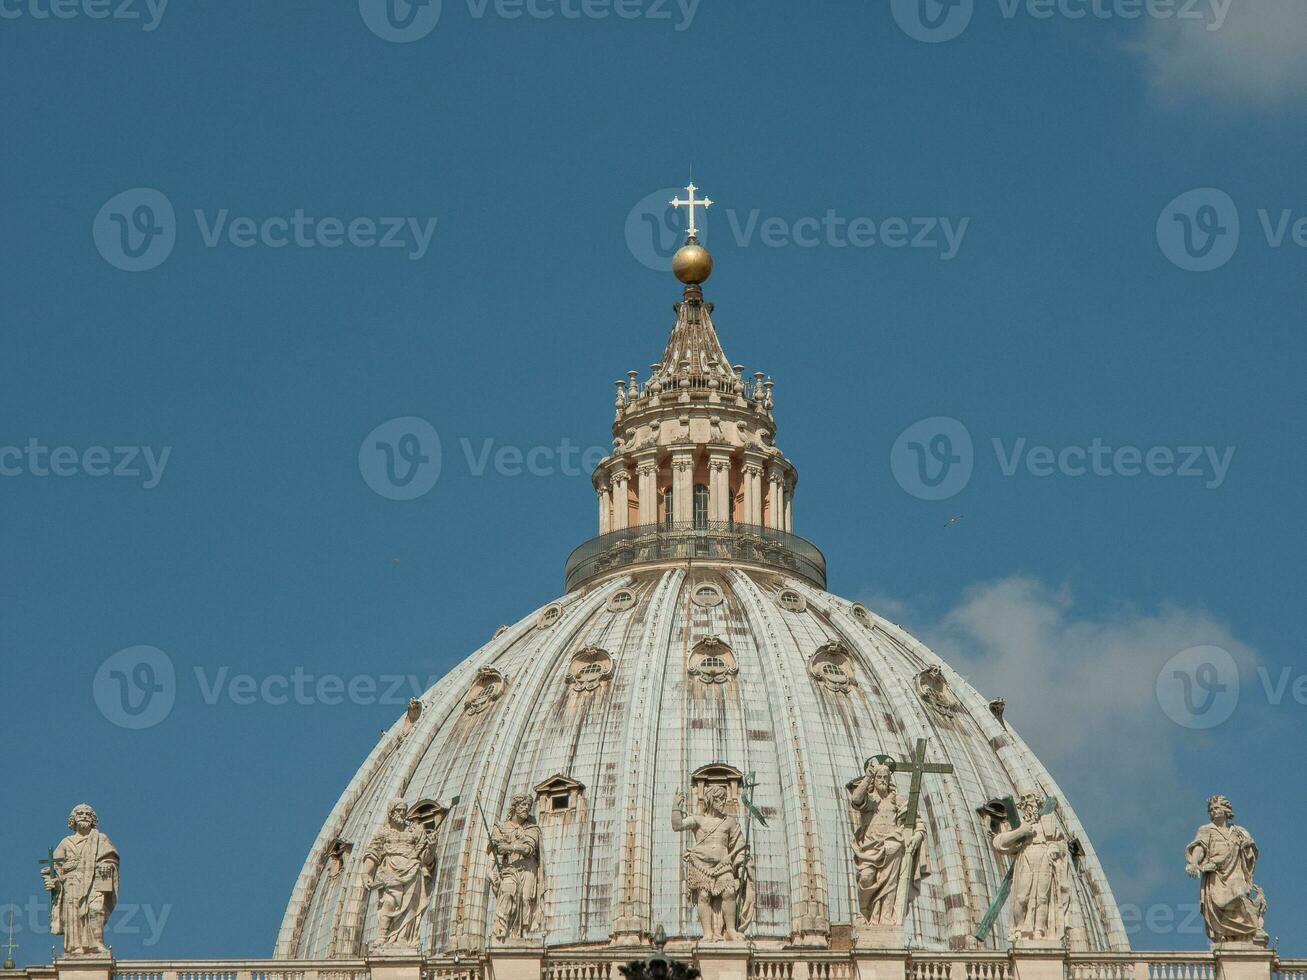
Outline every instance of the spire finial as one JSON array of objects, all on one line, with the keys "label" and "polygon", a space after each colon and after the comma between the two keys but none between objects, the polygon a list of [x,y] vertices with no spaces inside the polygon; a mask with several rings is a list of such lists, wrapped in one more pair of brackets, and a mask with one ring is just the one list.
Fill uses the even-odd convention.
[{"label": "spire finial", "polygon": [[708,198],[696,199],[695,195],[698,190],[691,177],[690,181],[685,189],[688,196],[687,200],[675,198],[669,203],[676,208],[685,207],[689,208],[689,220],[686,243],[687,245],[698,244],[696,217],[696,207],[703,207],[706,211],[714,203]]},{"label": "spire finial", "polygon": [[[685,189],[688,196],[686,200],[675,198],[669,203],[676,208],[685,207],[689,209],[689,219],[686,242],[673,257],[672,268],[675,275],[687,286],[686,297],[695,301],[701,300],[701,294],[697,288],[711,275],[713,264],[712,255],[699,244],[696,208],[708,208],[714,203],[707,197],[697,198],[696,193],[699,189],[691,180]],[[691,287],[696,294],[691,297]]]}]

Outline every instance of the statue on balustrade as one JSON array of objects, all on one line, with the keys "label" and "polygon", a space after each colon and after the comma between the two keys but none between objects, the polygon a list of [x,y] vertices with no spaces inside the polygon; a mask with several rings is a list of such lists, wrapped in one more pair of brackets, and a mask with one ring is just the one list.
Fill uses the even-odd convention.
[{"label": "statue on balustrade", "polygon": [[506,818],[490,829],[490,849],[495,861],[495,870],[491,885],[496,898],[492,936],[498,941],[523,940],[528,933],[540,932],[541,926],[543,881],[540,849],[542,832],[531,814],[532,798],[524,793],[511,798]]},{"label": "statue on balustrade", "polygon": [[690,815],[687,810],[685,793],[679,791],[673,804],[672,827],[674,832],[691,831],[695,841],[683,854],[689,900],[697,906],[705,942],[737,942],[743,940],[742,931],[751,922],[753,905],[748,864],[748,847],[738,819],[728,812],[727,787],[719,783],[707,786],[703,793],[704,814]]},{"label": "statue on balustrade", "polygon": [[910,892],[929,872],[922,844],[925,837],[923,820],[917,816],[912,827],[904,826],[907,804],[900,804],[893,778],[893,769],[883,756],[868,759],[863,775],[851,785],[850,805],[857,814],[852,843],[860,917],[859,936],[865,939],[877,939],[893,944],[901,929]]},{"label": "statue on balustrade", "polygon": [[51,895],[50,925],[52,934],[64,936],[64,952],[66,956],[85,956],[108,953],[104,941],[105,925],[117,902],[119,890],[119,854],[109,838],[98,830],[98,815],[89,804],[81,803],[69,815],[68,826],[73,833],[65,837],[51,852],[41,869],[45,888]]},{"label": "statue on balustrade", "polygon": [[367,889],[378,893],[376,913],[377,937],[370,945],[370,951],[417,951],[421,915],[426,907],[435,861],[435,833],[410,822],[407,804],[401,799],[394,799],[387,807],[387,824],[373,838],[363,857],[364,884]]},{"label": "statue on balustrade", "polygon": [[1056,817],[1056,800],[1027,792],[1016,802],[1020,821],[1018,826],[994,836],[993,845],[998,852],[1012,856],[1011,889],[1011,928],[1009,939],[1017,946],[1060,947],[1065,943],[1069,924],[1072,889],[1071,881],[1072,863],[1067,838]]},{"label": "statue on balustrade", "polygon": [[1200,906],[1210,940],[1214,943],[1249,943],[1264,947],[1269,939],[1263,926],[1267,903],[1263,890],[1252,882],[1259,849],[1245,828],[1233,824],[1234,809],[1226,797],[1217,794],[1206,801],[1211,822],[1201,826],[1186,850],[1186,871],[1190,876],[1200,878]]}]

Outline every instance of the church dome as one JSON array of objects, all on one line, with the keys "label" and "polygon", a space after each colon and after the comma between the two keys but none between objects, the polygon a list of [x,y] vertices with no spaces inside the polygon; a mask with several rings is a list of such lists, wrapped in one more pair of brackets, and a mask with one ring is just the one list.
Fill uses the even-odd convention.
[{"label": "church dome", "polygon": [[[613,454],[595,470],[600,536],[577,548],[567,563],[567,593],[495,634],[414,703],[372,750],[328,816],[301,871],[278,937],[279,958],[357,957],[378,941],[373,845],[399,800],[430,843],[417,941],[430,954],[484,950],[501,940],[496,915],[498,853],[488,846],[507,813],[530,810],[535,901],[523,942],[564,949],[641,943],[661,925],[675,941],[703,935],[690,889],[703,886],[702,873],[684,856],[694,838],[675,816],[717,812],[741,834],[751,891],[741,933],[760,947],[863,945],[873,931],[884,946],[939,950],[1008,947],[1009,907],[980,941],[975,936],[1008,870],[991,843],[1004,818],[1003,799],[1032,794],[1059,801],[1052,815],[1072,863],[1067,939],[1073,949],[1128,949],[1122,921],[1089,838],[1050,774],[1004,719],[1002,701],[991,701],[904,630],[857,603],[827,593],[822,553],[792,533],[795,468],[774,444],[772,381],[729,367],[697,284],[687,285],[666,354],[645,383],[619,384]],[[896,923],[872,931],[861,917],[853,847],[855,786],[878,756],[897,765],[892,780],[903,804],[919,789],[919,880]]]}]

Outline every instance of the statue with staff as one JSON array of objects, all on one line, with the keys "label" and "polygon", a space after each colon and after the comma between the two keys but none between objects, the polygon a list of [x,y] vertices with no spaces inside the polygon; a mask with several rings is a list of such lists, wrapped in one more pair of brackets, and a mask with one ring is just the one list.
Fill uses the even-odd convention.
[{"label": "statue with staff", "polygon": [[743,940],[742,932],[751,923],[754,906],[747,842],[738,819],[728,811],[727,786],[713,782],[703,792],[703,813],[694,816],[688,812],[685,793],[678,792],[674,801],[670,824],[675,832],[690,831],[694,836],[694,843],[683,853],[688,897],[697,907],[705,942],[738,942]]}]

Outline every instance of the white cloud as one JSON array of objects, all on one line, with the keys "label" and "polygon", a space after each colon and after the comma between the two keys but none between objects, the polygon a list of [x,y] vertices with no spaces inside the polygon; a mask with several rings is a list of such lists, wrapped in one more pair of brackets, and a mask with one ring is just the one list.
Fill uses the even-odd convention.
[{"label": "white cloud", "polygon": [[[1304,0],[1219,0],[1204,18],[1180,17],[1148,19],[1141,42],[1135,49],[1145,61],[1153,94],[1165,102],[1274,107],[1307,98],[1307,4]],[[1223,21],[1220,13],[1226,3],[1230,3]]]},{"label": "white cloud", "polygon": [[957,606],[932,623],[917,623],[915,633],[986,696],[1007,698],[1007,719],[1053,774],[1073,804],[1106,864],[1119,901],[1141,901],[1164,879],[1174,879],[1184,846],[1203,815],[1180,801],[1203,798],[1220,787],[1196,786],[1182,776],[1184,754],[1229,736],[1233,723],[1209,733],[1181,727],[1166,717],[1156,701],[1158,672],[1175,653],[1198,645],[1215,645],[1230,652],[1244,677],[1253,682],[1258,656],[1214,617],[1200,610],[1170,607],[1148,612],[1124,605],[1094,616],[1078,614],[1071,595],[1026,578],[1010,578],[971,589]]}]

